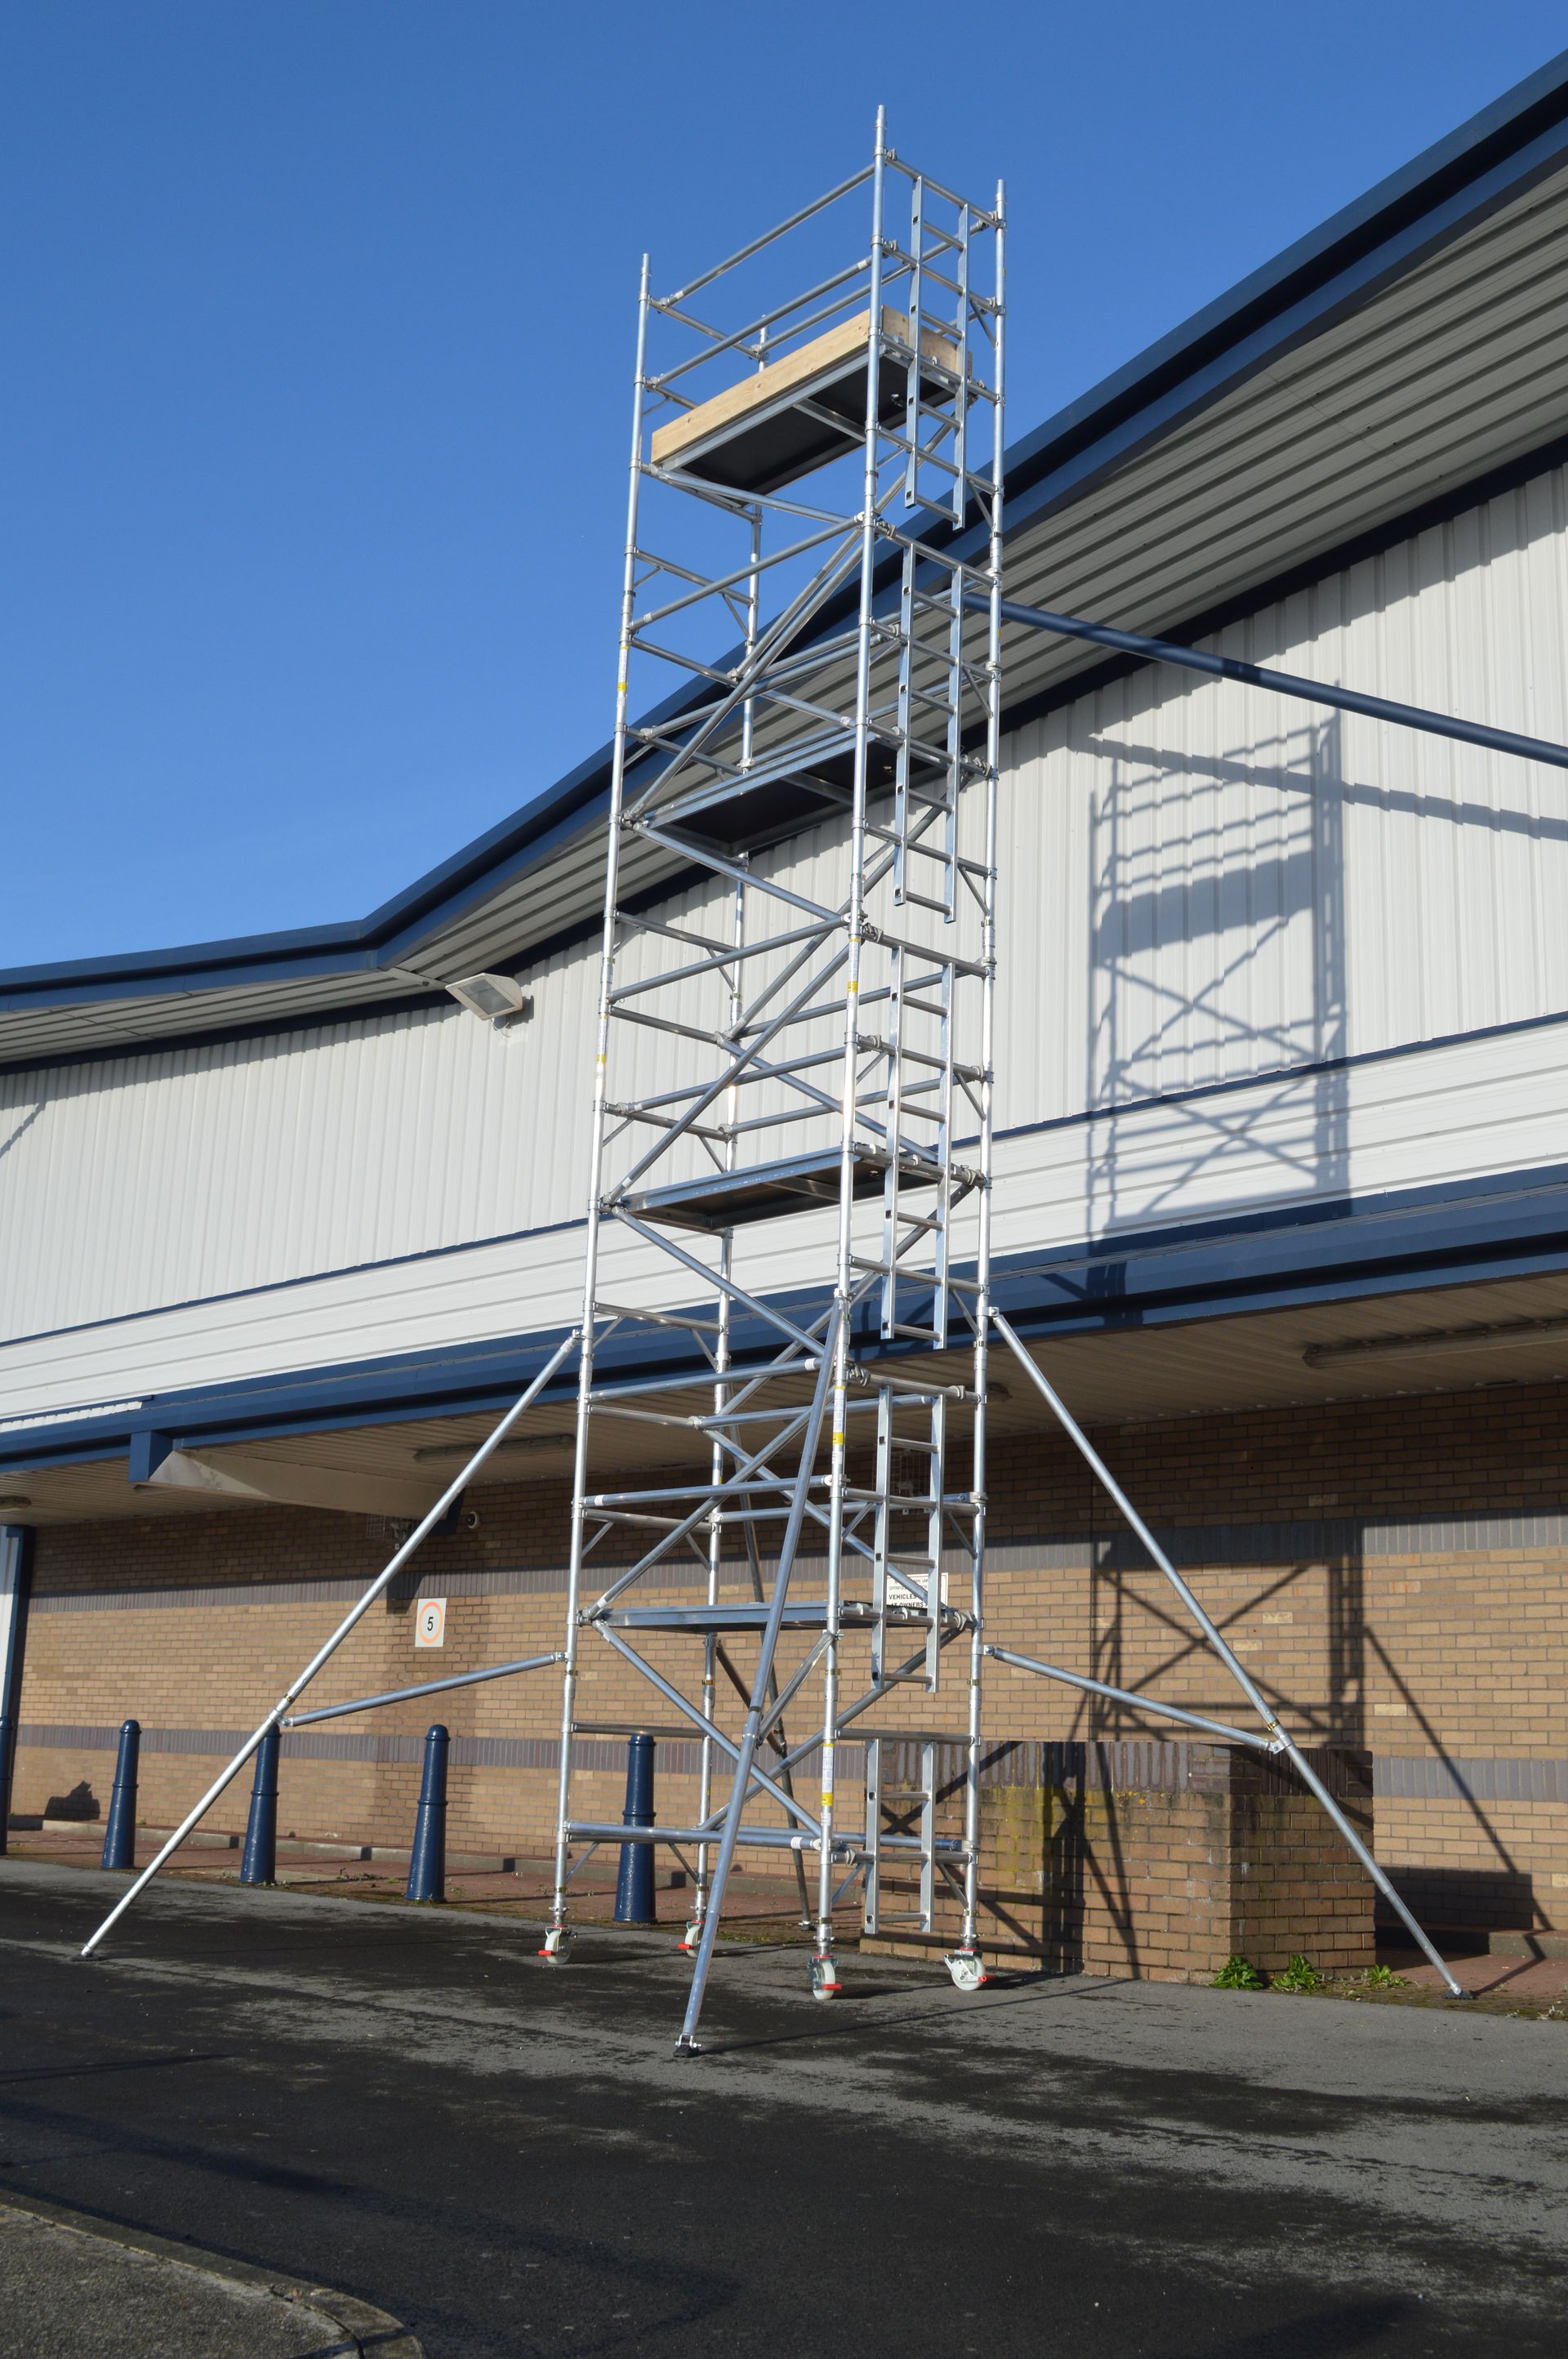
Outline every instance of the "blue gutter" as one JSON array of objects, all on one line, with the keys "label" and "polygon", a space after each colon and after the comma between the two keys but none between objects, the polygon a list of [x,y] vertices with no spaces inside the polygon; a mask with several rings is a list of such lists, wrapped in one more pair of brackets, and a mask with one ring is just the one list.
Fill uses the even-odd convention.
[{"label": "blue gutter", "polygon": [[[1568,1165],[1287,1208],[1233,1220],[1175,1224],[999,1260],[994,1274],[997,1304],[1016,1329],[1039,1339],[1131,1332],[1246,1313],[1568,1270]],[[177,1446],[197,1447],[498,1409],[510,1405],[561,1339],[554,1330],[149,1397],[135,1410],[49,1422],[0,1435],[0,1465],[12,1473],[117,1458],[156,1436]],[[706,1362],[658,1342],[624,1334],[609,1339],[597,1354],[601,1375],[712,1374]],[[736,1332],[737,1364],[771,1348],[761,1324]],[[855,1346],[869,1357],[880,1351],[869,1309]],[[777,1298],[786,1313],[820,1299],[798,1291]],[[549,1397],[563,1404],[575,1396],[575,1377],[563,1377]]]},{"label": "blue gutter", "polygon": [[[1465,231],[1568,163],[1568,52],[1564,52],[1022,439],[1006,455],[1009,537],[1074,499],[1128,458],[1344,315]],[[611,750],[605,745],[521,808],[361,920],[145,952],[0,971],[0,1012],[155,996],[296,979],[380,973],[416,953],[419,943],[604,821]],[[690,711],[701,697],[680,690],[643,718],[654,726]]]}]

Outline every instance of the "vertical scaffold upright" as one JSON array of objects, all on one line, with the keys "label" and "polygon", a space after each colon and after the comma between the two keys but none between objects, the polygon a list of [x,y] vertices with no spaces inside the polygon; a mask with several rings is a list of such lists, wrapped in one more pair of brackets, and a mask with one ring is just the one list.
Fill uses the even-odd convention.
[{"label": "vertical scaffold upright", "polygon": [[[627,1837],[623,1826],[573,1814],[583,1646],[605,1646],[701,1737],[700,1797],[692,1824],[647,1831],[695,1855],[694,1973],[680,2046],[693,2048],[728,1877],[739,1848],[783,1851],[814,1866],[812,1990],[834,1994],[833,1908],[859,1880],[864,1928],[933,1924],[939,1889],[962,1890],[962,1935],[946,1962],[960,1988],[983,1980],[976,1932],[1002,516],[1003,204],[958,197],[893,153],[880,114],[871,166],[670,296],[642,283],[600,973],[553,1907],[543,1955],[564,1959],[573,1847]],[[879,1702],[938,1686],[952,1647],[967,1681],[959,1726],[891,1729],[925,1759],[919,1810],[891,1830],[881,1807]],[[968,1732],[963,1836],[936,1833],[935,1743]],[[645,1458],[613,1491],[591,1488],[589,1436],[609,1420]],[[864,1813],[846,1814],[834,1767],[851,1730],[866,1758]],[[664,1366],[632,1379],[608,1337],[662,1344]],[[674,673],[677,692],[635,724],[649,676]],[[721,1726],[720,1680],[745,1701],[743,1725]]]}]

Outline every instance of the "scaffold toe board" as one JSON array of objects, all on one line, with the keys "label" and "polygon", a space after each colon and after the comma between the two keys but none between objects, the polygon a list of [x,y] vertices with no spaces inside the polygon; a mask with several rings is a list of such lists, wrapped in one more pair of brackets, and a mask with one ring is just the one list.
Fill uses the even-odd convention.
[{"label": "scaffold toe board", "polygon": [[[609,1628],[724,1633],[766,1630],[774,1610],[764,1601],[679,1606],[614,1607],[584,1616],[586,1622],[600,1621]],[[890,1627],[924,1629],[931,1624],[928,1609],[890,1602],[880,1608],[869,1601],[839,1600],[835,1618],[839,1630],[870,1630],[880,1622]],[[822,1631],[829,1625],[829,1604],[827,1599],[789,1596],[778,1611],[775,1625],[780,1629]],[[955,1634],[969,1626],[970,1617],[954,1609],[944,1609],[939,1615],[940,1627]]]}]

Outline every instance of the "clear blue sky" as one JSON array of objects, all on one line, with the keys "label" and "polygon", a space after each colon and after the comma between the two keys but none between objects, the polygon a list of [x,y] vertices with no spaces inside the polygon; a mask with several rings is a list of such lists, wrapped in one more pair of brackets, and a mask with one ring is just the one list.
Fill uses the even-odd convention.
[{"label": "clear blue sky", "polygon": [[644,245],[670,284],[865,160],[879,98],[901,150],[977,192],[1007,177],[1011,213],[1011,440],[1550,58],[1565,38],[1562,8],[1519,0],[1320,0],[1313,6],[1026,4],[867,11],[834,5],[549,7],[511,0],[10,0],[0,11],[0,308],[8,351],[0,404],[0,788],[5,852],[0,966],[358,917],[537,791],[603,739],[610,721],[634,281]]}]

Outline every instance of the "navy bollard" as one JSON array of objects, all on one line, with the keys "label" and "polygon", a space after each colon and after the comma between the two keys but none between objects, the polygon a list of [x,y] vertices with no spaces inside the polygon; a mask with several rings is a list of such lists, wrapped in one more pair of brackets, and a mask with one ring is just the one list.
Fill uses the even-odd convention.
[{"label": "navy bollard", "polygon": [[409,1902],[432,1903],[444,1901],[445,1844],[449,1730],[438,1723],[428,1730],[426,1740],[422,1781],[406,1895]]},{"label": "navy bollard", "polygon": [[0,1856],[6,1853],[15,1747],[14,1741],[14,1723],[11,1717],[0,1712]]},{"label": "navy bollard", "polygon": [[129,1870],[135,1867],[135,1822],[140,1728],[136,1720],[127,1719],[121,1726],[117,1760],[101,1862],[104,1869]]},{"label": "navy bollard", "polygon": [[[655,1921],[654,1850],[650,1843],[622,1844],[613,1917],[616,1923],[647,1925]],[[654,1738],[647,1734],[637,1734],[629,1738],[626,1793],[623,1825],[651,1828],[654,1822]]]},{"label": "navy bollard", "polygon": [[267,1731],[257,1751],[248,1821],[239,1880],[243,1885],[270,1886],[276,1883],[276,1823],[280,1735],[276,1725]]}]

